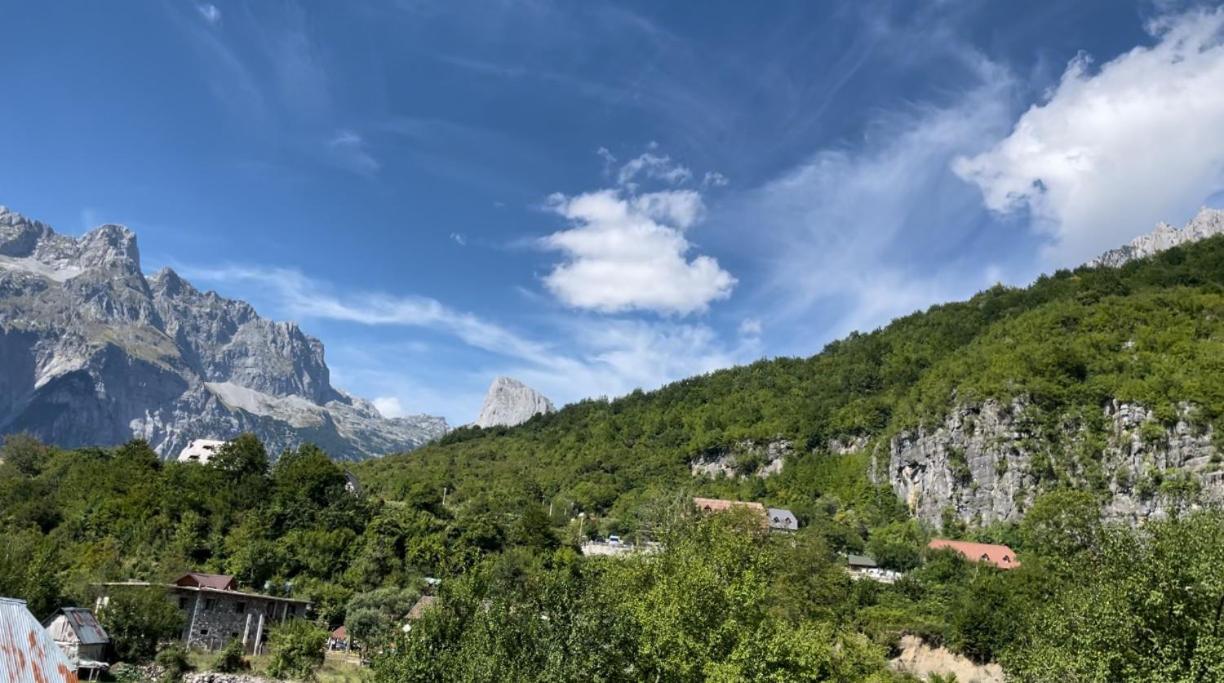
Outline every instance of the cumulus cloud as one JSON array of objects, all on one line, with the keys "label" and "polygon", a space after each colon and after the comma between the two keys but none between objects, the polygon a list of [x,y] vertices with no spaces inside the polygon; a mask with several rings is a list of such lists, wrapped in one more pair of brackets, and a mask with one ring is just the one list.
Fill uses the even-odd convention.
[{"label": "cumulus cloud", "polygon": [[728,185],[730,181],[725,175],[716,171],[709,171],[703,176],[702,185],[708,187],[724,187]]},{"label": "cumulus cloud", "polygon": [[701,219],[705,209],[699,193],[686,190],[673,190],[636,195],[618,190],[608,189],[569,197],[558,194],[550,197],[550,207],[570,222],[572,226],[542,239],[544,248],[561,252],[566,258],[543,279],[552,294],[571,307],[610,313],[639,310],[678,314],[687,314],[705,310],[712,301],[727,298],[737,281],[710,256],[687,257],[691,247],[684,233]]},{"label": "cumulus cloud", "polygon": [[1027,209],[1035,227],[1053,240],[1044,253],[1047,261],[1060,265],[1078,263],[1152,228],[1159,220],[1181,221],[1224,185],[1224,58],[1224,8],[1159,19],[1148,26],[1156,44],[1136,48],[1094,69],[1091,58],[1082,55],[1071,61],[1059,83],[1044,102],[1033,106],[1019,118],[1010,134],[984,153],[955,160],[954,169],[960,176],[980,188],[985,205],[998,213]]},{"label": "cumulus cloud", "polygon": [[[687,181],[693,176],[688,168],[673,161],[669,156],[647,151],[625,163],[617,173],[617,184],[635,190],[637,186],[636,178],[648,179],[661,181],[668,184],[675,185],[681,184]],[[601,154],[607,163],[615,163],[615,158],[610,155]],[[608,151],[604,148],[600,148],[603,153]]]}]

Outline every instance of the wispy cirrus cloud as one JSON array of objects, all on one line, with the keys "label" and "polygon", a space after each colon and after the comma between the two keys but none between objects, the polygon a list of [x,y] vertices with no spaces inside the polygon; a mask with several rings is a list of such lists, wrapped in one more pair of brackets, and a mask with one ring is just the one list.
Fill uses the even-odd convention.
[{"label": "wispy cirrus cloud", "polygon": [[200,3],[196,5],[196,10],[205,21],[210,25],[216,25],[220,23],[222,19],[222,15],[220,10],[216,5],[209,3]]},{"label": "wispy cirrus cloud", "polygon": [[752,221],[762,239],[750,245],[766,276],[749,298],[762,323],[790,337],[786,344],[798,351],[857,330],[869,330],[928,305],[964,296],[988,285],[984,272],[990,267],[970,245],[982,238],[985,214],[974,191],[949,169],[954,158],[986,148],[1008,125],[1013,79],[1003,68],[968,53],[964,59],[979,72],[979,82],[942,106],[924,106],[881,116],[872,123],[864,145],[822,149],[780,177],[736,197],[730,210],[732,225]]},{"label": "wispy cirrus cloud", "polygon": [[[466,346],[492,355],[495,359],[450,380],[459,399],[449,399],[439,404],[457,412],[459,407],[477,408],[479,396],[491,375],[507,374],[519,377],[562,403],[590,396],[618,396],[637,388],[653,388],[669,381],[750,360],[760,355],[759,339],[749,335],[728,345],[709,326],[674,322],[614,319],[586,316],[560,316],[547,321],[550,339],[566,339],[565,348],[523,334],[470,313],[458,311],[430,297],[363,291],[340,292],[335,286],[289,268],[231,265],[220,267],[179,267],[184,276],[199,282],[220,285],[229,291],[253,291],[278,314],[307,324],[311,321],[338,321],[363,326],[417,328],[451,336]],[[354,378],[372,389],[370,395],[398,399],[406,411],[423,409],[412,388],[426,385],[405,375],[390,383],[383,353],[377,360],[349,353],[346,357],[351,364],[373,363],[378,367],[341,366],[337,376]],[[402,393],[392,393],[398,385]]]}]

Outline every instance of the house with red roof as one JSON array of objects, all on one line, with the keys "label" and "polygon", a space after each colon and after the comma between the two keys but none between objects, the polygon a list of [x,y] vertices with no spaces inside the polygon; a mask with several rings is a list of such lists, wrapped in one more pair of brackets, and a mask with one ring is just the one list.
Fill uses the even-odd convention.
[{"label": "house with red roof", "polygon": [[928,544],[928,548],[935,550],[950,549],[960,554],[970,561],[990,564],[1000,569],[1006,570],[1018,568],[1020,564],[1014,551],[1006,545],[977,543],[973,542],[944,539],[934,539]]}]

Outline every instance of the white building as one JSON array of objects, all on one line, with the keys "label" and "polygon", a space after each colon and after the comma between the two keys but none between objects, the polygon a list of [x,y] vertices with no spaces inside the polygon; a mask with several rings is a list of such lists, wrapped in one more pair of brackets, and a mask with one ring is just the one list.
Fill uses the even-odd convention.
[{"label": "white building", "polygon": [[181,463],[191,463],[208,464],[217,453],[221,447],[227,443],[227,441],[211,439],[194,439],[178,454],[177,461]]}]

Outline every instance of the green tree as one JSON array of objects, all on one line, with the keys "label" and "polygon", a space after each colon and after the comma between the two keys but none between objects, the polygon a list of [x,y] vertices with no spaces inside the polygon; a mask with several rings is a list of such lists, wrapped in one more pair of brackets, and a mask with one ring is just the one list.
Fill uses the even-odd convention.
[{"label": "green tree", "polygon": [[273,628],[270,634],[270,658],[267,671],[272,677],[298,680],[310,680],[314,678],[315,670],[324,662],[324,650],[328,635],[326,630],[306,620],[295,619]]},{"label": "green tree", "polygon": [[1072,561],[1080,553],[1097,551],[1102,533],[1100,505],[1094,496],[1089,492],[1062,489],[1043,494],[1036,499],[1021,523],[1020,530],[1024,548],[1046,558],[1060,562]]},{"label": "green tree", "polygon": [[881,566],[898,571],[907,571],[919,565],[925,541],[922,531],[914,520],[905,522],[894,522],[873,530],[867,544],[867,550]]},{"label": "green tree", "polygon": [[128,588],[115,590],[110,594],[108,603],[98,614],[101,623],[111,637],[112,645],[119,660],[129,662],[147,662],[157,653],[159,643],[180,636],[184,625],[181,613],[168,599],[161,589]]}]

